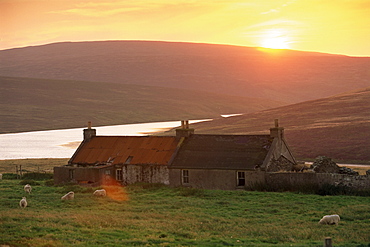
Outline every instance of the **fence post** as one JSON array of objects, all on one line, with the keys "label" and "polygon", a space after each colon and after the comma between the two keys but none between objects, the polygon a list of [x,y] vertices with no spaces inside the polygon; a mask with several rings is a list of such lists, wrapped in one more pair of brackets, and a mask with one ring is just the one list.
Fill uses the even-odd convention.
[{"label": "fence post", "polygon": [[332,239],[330,237],[326,237],[324,241],[324,247],[332,247]]},{"label": "fence post", "polygon": [[22,172],[22,165],[20,165],[20,179],[21,179],[23,175]]}]

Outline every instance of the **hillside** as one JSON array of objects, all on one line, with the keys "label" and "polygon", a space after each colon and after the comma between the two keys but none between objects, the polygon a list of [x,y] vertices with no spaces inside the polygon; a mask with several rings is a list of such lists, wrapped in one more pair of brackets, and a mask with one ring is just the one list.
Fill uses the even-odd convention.
[{"label": "hillside", "polygon": [[0,76],[89,81],[110,82],[122,84],[145,85],[186,89],[248,97],[254,97],[294,103],[330,96],[344,92],[370,86],[369,75],[370,57],[351,57],[318,53],[283,50],[276,52],[254,48],[237,46],[185,43],[142,41],[102,41],[100,42],[68,42],[5,50],[0,51]]},{"label": "hillside", "polygon": [[226,118],[221,118],[208,122],[194,124],[195,133],[245,134],[246,133],[268,133],[269,128],[273,127],[274,123],[274,119],[279,119],[280,126],[285,127],[285,135],[296,157],[301,158],[315,158],[320,155],[324,155],[339,160],[349,161],[354,160],[370,163],[370,147],[369,143],[370,135],[370,88],[366,88],[361,90],[342,94],[335,96],[281,107],[244,115]]},{"label": "hillside", "polygon": [[199,119],[217,117],[221,114],[225,114],[256,111],[282,105],[282,103],[269,100],[215,94],[190,90],[138,85],[127,85],[123,84],[79,81],[55,80],[4,77],[0,77],[0,133],[81,127],[85,126],[88,121],[92,121],[95,126],[157,121],[192,119]]}]

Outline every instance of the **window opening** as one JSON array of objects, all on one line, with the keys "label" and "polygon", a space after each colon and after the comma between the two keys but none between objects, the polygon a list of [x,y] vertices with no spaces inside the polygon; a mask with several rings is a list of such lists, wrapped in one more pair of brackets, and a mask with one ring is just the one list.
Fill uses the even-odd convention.
[{"label": "window opening", "polygon": [[118,181],[122,181],[123,180],[123,176],[122,169],[117,169],[116,172],[116,180]]},{"label": "window opening", "polygon": [[183,184],[185,184],[189,183],[189,171],[187,170],[182,170],[182,180]]},{"label": "window opening", "polygon": [[245,172],[237,172],[237,186],[245,186]]}]

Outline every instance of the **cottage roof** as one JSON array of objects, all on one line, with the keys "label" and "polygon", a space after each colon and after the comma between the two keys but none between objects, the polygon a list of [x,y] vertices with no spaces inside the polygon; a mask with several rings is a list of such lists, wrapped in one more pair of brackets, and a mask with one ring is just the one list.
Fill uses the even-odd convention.
[{"label": "cottage roof", "polygon": [[185,139],[171,165],[170,168],[195,169],[253,169],[258,165],[262,165],[272,144],[273,138],[268,135],[201,135],[195,134],[186,139]]},{"label": "cottage roof", "polygon": [[174,153],[176,149],[178,142],[175,137],[167,136],[94,136],[88,141],[84,141],[77,150],[69,162],[71,164],[77,164],[92,165],[109,163],[116,164],[144,164],[167,165]]}]

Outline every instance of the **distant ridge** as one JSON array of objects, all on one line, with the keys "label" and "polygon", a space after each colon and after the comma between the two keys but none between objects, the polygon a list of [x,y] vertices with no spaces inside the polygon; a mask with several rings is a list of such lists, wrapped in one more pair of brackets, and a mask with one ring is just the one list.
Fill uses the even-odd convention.
[{"label": "distant ridge", "polygon": [[71,80],[109,82],[124,84],[145,85],[186,89],[247,97],[261,98],[293,103],[326,97],[347,91],[370,86],[368,70],[370,63],[370,57],[352,57],[319,53],[282,50],[276,53],[267,52],[256,48],[226,45],[149,41],[95,41],[93,42],[68,42],[4,50],[0,51],[0,76]]},{"label": "distant ridge", "polygon": [[100,126],[133,123],[160,121],[179,121],[185,119],[199,119],[217,117],[223,114],[252,112],[283,105],[283,103],[277,101],[217,94],[183,89],[169,88],[150,86],[80,81],[54,80],[28,78],[0,77],[0,133],[18,132],[55,129],[61,129],[79,127],[84,127],[88,121],[92,121],[95,126]]}]

